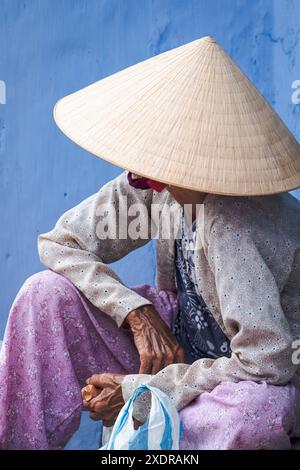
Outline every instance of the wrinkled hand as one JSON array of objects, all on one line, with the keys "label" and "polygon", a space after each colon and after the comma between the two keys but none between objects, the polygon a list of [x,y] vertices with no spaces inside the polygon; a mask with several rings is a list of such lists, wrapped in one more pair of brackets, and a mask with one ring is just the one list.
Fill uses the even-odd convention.
[{"label": "wrinkled hand", "polygon": [[86,381],[87,387],[85,387],[81,390],[84,406],[90,413],[90,417],[94,420],[103,420],[103,425],[109,427],[113,425],[124,403],[121,386],[124,375],[109,373],[102,374],[95,374]]},{"label": "wrinkled hand", "polygon": [[184,362],[184,352],[169,328],[161,318],[152,305],[146,305],[134,310],[127,315],[125,322],[130,328],[134,337],[134,342],[140,356],[140,365],[139,374],[155,374],[170,364]]}]

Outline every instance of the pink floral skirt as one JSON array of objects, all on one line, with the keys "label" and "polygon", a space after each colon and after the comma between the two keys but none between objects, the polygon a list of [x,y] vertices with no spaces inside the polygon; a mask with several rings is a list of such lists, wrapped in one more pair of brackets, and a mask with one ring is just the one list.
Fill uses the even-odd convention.
[{"label": "pink floral skirt", "polygon": [[[122,373],[137,373],[139,366],[139,358],[130,332],[116,326],[113,320],[96,308],[65,278],[50,271],[44,271],[33,276],[27,280],[17,296],[11,310],[0,355],[0,449],[62,449],[79,425],[82,406],[80,391],[87,377],[95,373],[109,372]],[[286,386],[275,386],[247,381],[237,383],[223,382],[210,393],[204,393],[180,412],[183,429],[181,449],[290,449],[290,437],[300,436],[300,385],[295,380]],[[145,285],[133,289],[151,301],[168,325],[172,322],[177,306],[177,295]]]}]

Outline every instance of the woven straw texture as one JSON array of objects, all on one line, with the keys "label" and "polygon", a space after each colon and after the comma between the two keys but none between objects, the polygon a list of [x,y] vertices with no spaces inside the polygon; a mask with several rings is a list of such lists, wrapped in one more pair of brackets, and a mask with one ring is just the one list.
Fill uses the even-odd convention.
[{"label": "woven straw texture", "polygon": [[245,75],[212,37],[204,37],[139,63],[93,84],[60,100],[55,106],[54,115],[57,124],[67,136],[89,152],[134,173],[169,184],[205,192],[229,195],[262,195],[284,192],[300,186],[300,146],[282,121]]}]

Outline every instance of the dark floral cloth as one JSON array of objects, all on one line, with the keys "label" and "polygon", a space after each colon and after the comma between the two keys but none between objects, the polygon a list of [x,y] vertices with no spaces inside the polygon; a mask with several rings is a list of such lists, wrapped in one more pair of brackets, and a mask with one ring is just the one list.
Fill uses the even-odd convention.
[{"label": "dark floral cloth", "polygon": [[181,219],[181,237],[176,240],[175,260],[176,266],[176,276],[179,305],[179,311],[175,321],[174,330],[175,335],[185,351],[186,357],[185,362],[191,363],[198,359],[206,357],[211,358],[217,358],[223,356],[231,357],[230,342],[214,318],[199,292],[195,276],[194,251],[196,236],[196,220],[192,225],[192,230],[187,227],[182,210]]}]

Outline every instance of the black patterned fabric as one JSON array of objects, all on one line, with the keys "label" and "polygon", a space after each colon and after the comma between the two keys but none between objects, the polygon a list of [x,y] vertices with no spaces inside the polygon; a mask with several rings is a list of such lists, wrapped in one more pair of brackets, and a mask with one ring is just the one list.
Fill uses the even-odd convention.
[{"label": "black patterned fabric", "polygon": [[174,330],[175,335],[180,343],[183,347],[186,355],[185,362],[191,363],[198,359],[206,357],[213,358],[224,356],[230,357],[231,353],[230,342],[214,318],[198,290],[195,274],[194,255],[194,251],[196,232],[196,223],[194,222],[191,230],[187,228],[182,211],[181,224],[181,238],[176,240],[175,260],[176,264],[176,275],[179,303],[179,312],[175,321]]}]

